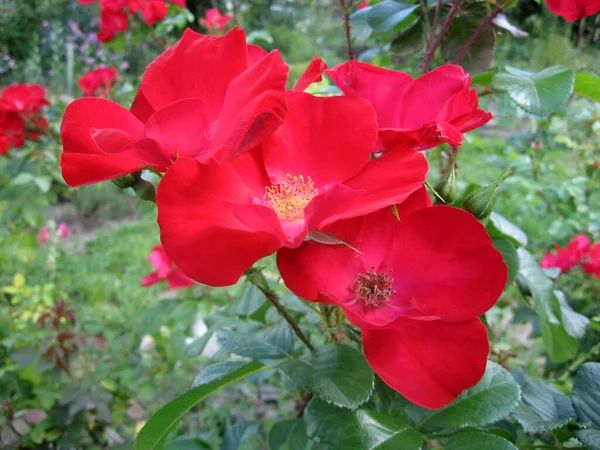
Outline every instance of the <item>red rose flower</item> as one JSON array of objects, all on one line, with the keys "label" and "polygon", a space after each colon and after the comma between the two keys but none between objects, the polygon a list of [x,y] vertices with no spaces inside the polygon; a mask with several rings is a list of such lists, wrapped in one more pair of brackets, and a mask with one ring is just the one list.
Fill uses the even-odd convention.
[{"label": "red rose flower", "polygon": [[600,0],[546,0],[546,5],[550,11],[554,14],[565,18],[568,22],[596,14],[600,11]]},{"label": "red rose flower", "polygon": [[188,158],[181,158],[174,163],[160,183],[157,195],[158,220],[161,230],[161,241],[169,254],[187,275],[204,284],[219,286],[234,284],[248,267],[259,259],[272,253],[282,246],[298,247],[310,230],[318,230],[339,219],[363,215],[391,204],[402,201],[423,184],[427,170],[426,160],[422,155],[410,149],[399,150],[371,160],[377,130],[374,113],[367,101],[343,97],[316,97],[300,92],[290,91],[286,94],[288,111],[282,127],[254,151],[225,164],[216,163],[202,164]]},{"label": "red rose flower", "polygon": [[204,36],[187,29],[180,41],[156,58],[145,71],[138,93],[130,112],[114,102],[99,98],[81,98],[70,104],[65,112],[61,129],[63,148],[61,163],[64,179],[71,187],[103,181],[137,171],[146,164],[162,171],[180,157],[190,157],[205,162],[214,157],[220,161],[230,160],[258,144],[281,124],[285,111],[284,91],[288,69],[276,50],[268,54],[262,50],[247,45],[244,31],[236,28],[223,37]]},{"label": "red rose flower", "polygon": [[328,67],[318,56],[314,56],[307,68],[301,76],[293,89],[299,91],[304,91],[308,86],[314,82],[322,81],[322,75],[323,71]]},{"label": "red rose flower", "polygon": [[110,91],[113,81],[118,79],[116,67],[110,67],[108,68],[102,67],[91,71],[82,76],[78,81],[78,85],[82,90],[85,96],[94,96],[107,97]]},{"label": "red rose flower", "polygon": [[369,2],[367,1],[363,1],[361,2],[360,2],[357,9],[360,10],[367,9],[365,8],[369,7]]},{"label": "red rose flower", "polygon": [[594,274],[600,279],[600,243],[596,243],[591,249],[589,253],[589,259],[584,263],[583,268],[584,272],[591,275]]},{"label": "red rose flower", "polygon": [[222,15],[217,8],[211,8],[206,11],[205,18],[198,19],[199,24],[209,30],[217,29],[223,31],[227,25],[232,19],[232,16],[228,14]]},{"label": "red rose flower", "polygon": [[25,123],[16,112],[3,110],[0,106],[0,154],[6,154],[11,147],[19,148],[25,144],[24,133]]},{"label": "red rose flower", "polygon": [[157,22],[163,20],[167,15],[167,6],[164,2],[164,0],[129,0],[129,9],[134,14],[140,11],[147,25],[152,27]]},{"label": "red rose flower", "polygon": [[489,350],[486,329],[477,317],[492,307],[502,293],[507,281],[507,268],[500,253],[492,247],[492,242],[482,225],[469,213],[449,206],[419,207],[424,193],[419,190],[407,203],[398,206],[399,220],[390,207],[364,217],[338,222],[327,230],[353,247],[323,245],[309,240],[296,249],[284,248],[278,252],[278,267],[285,283],[295,294],[308,300],[335,304],[343,309],[349,321],[362,328],[364,352],[371,366],[388,385],[415,403],[428,408],[439,408],[452,401],[464,390],[474,385],[483,375]]},{"label": "red rose flower", "polygon": [[111,40],[120,32],[125,32],[128,27],[128,14],[124,11],[117,12],[108,9],[104,9],[101,11],[100,22],[100,30],[97,35],[99,42],[107,42]]},{"label": "red rose flower", "polygon": [[167,284],[170,289],[177,289],[191,287],[196,283],[184,274],[181,270],[175,267],[172,260],[167,256],[162,246],[158,246],[154,247],[148,258],[150,262],[156,270],[141,280],[141,285],[147,287],[156,284],[163,280],[167,280]]},{"label": "red rose flower", "polygon": [[548,253],[544,255],[541,261],[541,268],[559,268],[563,274],[572,268],[580,264],[583,259],[590,253],[591,242],[587,236],[581,234],[574,237],[568,244],[566,248],[554,247],[554,253]]},{"label": "red rose flower", "polygon": [[444,65],[415,80],[408,74],[386,69],[356,61],[350,61],[325,72],[347,96],[363,98],[371,102],[377,114],[381,149],[389,149],[400,144],[409,146],[417,150],[425,150],[446,142],[455,147],[462,143],[463,133],[481,126],[492,118],[491,114],[478,108],[478,97],[475,89],[470,89],[470,76],[458,65]]},{"label": "red rose flower", "polygon": [[0,108],[6,111],[10,111],[29,115],[38,113],[41,108],[49,103],[45,97],[45,91],[42,86],[35,84],[28,85],[24,83],[10,85],[4,89],[0,98]]}]

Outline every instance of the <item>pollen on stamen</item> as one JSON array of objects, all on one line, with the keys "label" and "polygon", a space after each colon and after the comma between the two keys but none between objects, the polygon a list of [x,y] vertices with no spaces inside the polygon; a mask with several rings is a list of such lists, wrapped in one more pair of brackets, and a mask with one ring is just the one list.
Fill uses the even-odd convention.
[{"label": "pollen on stamen", "polygon": [[280,184],[274,184],[265,188],[265,193],[263,198],[266,205],[272,208],[282,220],[293,220],[303,218],[304,213],[304,209],[318,193],[318,189],[314,187],[314,182],[310,176],[305,177],[302,175],[294,176],[296,175],[287,174],[281,178]]},{"label": "pollen on stamen", "polygon": [[366,307],[376,307],[385,302],[394,294],[393,288],[393,279],[386,273],[378,273],[371,269],[369,272],[358,275],[354,285],[354,291],[357,295],[364,303]]}]

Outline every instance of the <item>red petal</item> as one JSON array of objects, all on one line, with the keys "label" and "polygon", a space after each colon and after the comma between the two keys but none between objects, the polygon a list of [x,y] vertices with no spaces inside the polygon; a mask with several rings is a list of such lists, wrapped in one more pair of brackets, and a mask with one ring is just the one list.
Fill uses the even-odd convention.
[{"label": "red petal", "polygon": [[461,321],[476,318],[492,307],[500,296],[507,282],[507,268],[500,253],[492,247],[492,243],[484,227],[470,214],[462,210],[447,206],[435,206],[419,210],[401,219],[400,229],[386,259],[383,264],[393,270],[395,296],[403,303],[411,304],[426,315],[438,316],[447,321]]},{"label": "red petal", "polygon": [[168,285],[170,289],[177,289],[190,287],[194,286],[195,282],[190,278],[185,275],[180,269],[176,268],[170,271],[166,277],[167,281],[167,285]]},{"label": "red petal", "polygon": [[369,104],[363,100],[340,97],[316,97],[300,92],[288,91],[286,95],[288,107],[286,118],[281,128],[263,144],[265,166],[274,184],[287,174],[309,176],[314,180],[315,186],[319,189],[341,182],[360,172],[371,156],[377,132],[374,112]]},{"label": "red petal", "polygon": [[364,353],[370,365],[384,382],[414,403],[427,408],[438,409],[451,402],[464,390],[476,384],[484,375],[489,348],[486,327],[478,320],[456,323],[447,323],[439,321],[424,321],[401,318],[386,327],[380,328],[362,329]]},{"label": "red petal", "polygon": [[323,71],[328,67],[318,56],[314,56],[306,69],[296,84],[293,90],[300,91],[304,91],[311,84],[322,80],[322,75]]},{"label": "red petal", "polygon": [[161,181],[157,194],[158,220],[161,231],[161,241],[167,253],[186,274],[198,282],[214,286],[224,286],[236,283],[242,274],[257,260],[274,252],[280,245],[278,237],[260,230],[254,230],[241,223],[233,212],[232,204],[247,204],[254,194],[244,183],[230,165],[212,162],[208,164],[200,164],[194,160],[180,158],[168,171]]},{"label": "red petal", "polygon": [[245,34],[240,28],[236,28],[224,36],[212,36],[200,35],[187,28],[181,40],[159,56],[149,65],[144,74],[141,86],[150,105],[157,110],[183,99],[198,98],[203,100],[210,122],[217,118],[221,109],[229,83],[248,67],[247,47]]},{"label": "red petal", "polygon": [[267,55],[268,53],[267,51],[256,45],[248,44],[247,48],[248,56],[248,62],[249,66],[250,66],[256,63],[261,59]]},{"label": "red petal", "polygon": [[156,272],[152,272],[141,280],[141,285],[145,287],[147,287],[155,284],[159,282],[164,278],[159,277],[158,273]]},{"label": "red petal", "polygon": [[148,119],[155,111],[149,103],[140,87],[138,91],[130,109],[131,113],[135,115],[141,122],[146,122]]}]

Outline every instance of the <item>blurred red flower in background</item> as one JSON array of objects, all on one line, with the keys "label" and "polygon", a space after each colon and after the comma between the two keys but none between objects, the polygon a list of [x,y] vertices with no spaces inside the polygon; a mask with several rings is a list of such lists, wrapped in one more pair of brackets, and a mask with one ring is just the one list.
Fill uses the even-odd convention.
[{"label": "blurred red flower in background", "polygon": [[554,249],[554,253],[549,252],[544,255],[541,261],[541,267],[546,269],[551,268],[559,268],[563,274],[572,268],[580,264],[582,261],[589,253],[591,245],[591,240],[585,235],[581,234],[574,237],[568,244],[566,248],[561,248],[555,245]]},{"label": "blurred red flower in background", "polygon": [[112,86],[113,81],[118,80],[117,70],[116,67],[110,67],[108,68],[102,67],[91,71],[82,76],[78,82],[78,86],[82,89],[84,96],[97,96],[106,98],[109,94]]},{"label": "blurred red flower in background", "polygon": [[233,19],[231,15],[227,14],[222,15],[217,8],[211,8],[206,11],[205,17],[198,20],[199,24],[209,30],[216,30],[223,31],[226,27],[229,22]]},{"label": "blurred red flower in background", "polygon": [[546,0],[546,5],[550,11],[554,14],[565,18],[568,22],[580,19],[584,17],[594,15],[600,11],[600,0]]},{"label": "blurred red flower in background", "polygon": [[162,246],[158,245],[152,249],[148,259],[156,270],[141,280],[141,285],[147,287],[166,280],[167,284],[170,289],[177,289],[191,287],[195,284],[194,280],[186,276],[180,269],[175,267],[172,260],[167,256]]},{"label": "blurred red flower in background", "polygon": [[591,249],[589,253],[589,260],[585,261],[583,266],[583,270],[586,274],[595,275],[600,279],[600,243],[596,243]]}]

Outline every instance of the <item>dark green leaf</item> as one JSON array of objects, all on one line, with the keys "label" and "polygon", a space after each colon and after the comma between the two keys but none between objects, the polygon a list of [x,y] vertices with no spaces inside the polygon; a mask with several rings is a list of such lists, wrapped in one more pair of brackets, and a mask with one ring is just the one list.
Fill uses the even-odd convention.
[{"label": "dark green leaf", "polygon": [[565,295],[562,291],[556,290],[555,289],[554,294],[559,303],[562,322],[567,333],[572,337],[580,339],[584,337],[585,334],[590,321],[587,317],[574,311],[569,304]]},{"label": "dark green leaf", "polygon": [[196,356],[201,355],[205,348],[208,342],[214,333],[213,329],[208,329],[205,334],[193,340],[190,344],[185,347],[184,352],[186,356],[192,357]]},{"label": "dark green leaf", "polygon": [[391,41],[391,50],[396,56],[407,57],[417,53],[424,49],[425,41],[425,23],[419,18],[410,27],[403,31]]},{"label": "dark green leaf", "polygon": [[417,9],[418,5],[388,0],[374,5],[369,8],[367,19],[368,24],[373,30],[381,32],[387,32],[391,30],[397,25],[409,17],[413,11]]},{"label": "dark green leaf", "polygon": [[511,284],[519,270],[519,259],[515,248],[509,240],[501,238],[493,238],[493,246],[501,253],[506,264],[508,268],[508,279],[507,284]]},{"label": "dark green leaf", "polygon": [[567,100],[573,91],[575,77],[572,70],[563,66],[554,66],[536,73],[517,69],[506,65],[506,73],[499,73],[494,76],[492,83],[493,88],[506,91],[514,102],[525,111],[537,115],[544,115],[558,110]]},{"label": "dark green leaf", "polygon": [[572,393],[573,406],[578,416],[580,423],[587,424],[591,424],[595,429],[600,429],[600,363],[590,362],[585,364],[580,368],[575,377]]},{"label": "dark green leaf", "polygon": [[[528,241],[527,236],[523,230],[515,225],[499,214],[493,211],[490,216],[490,222],[497,231],[503,235],[510,238],[515,241],[517,246],[519,245],[523,246],[527,245]],[[493,237],[496,235],[490,229],[488,224],[488,230]]]},{"label": "dark green leaf", "polygon": [[279,324],[250,333],[227,330],[222,330],[217,333],[217,338],[219,342],[225,349],[234,354],[251,358],[255,360],[270,360],[287,358],[293,354],[294,346],[294,341],[292,332],[290,327],[287,323],[282,321]]},{"label": "dark green leaf", "polygon": [[520,389],[510,373],[496,363],[489,361],[483,378],[478,384],[464,392],[451,404],[439,410],[433,412],[421,422],[422,430],[438,430],[450,428],[458,428],[468,426],[480,426],[497,421],[507,416],[517,406],[520,396]]},{"label": "dark green leaf", "polygon": [[578,95],[586,97],[595,101],[600,102],[600,78],[594,75],[585,73],[576,73],[575,78],[574,93]]},{"label": "dark green leaf", "polygon": [[255,313],[264,304],[266,300],[264,294],[255,286],[248,283],[240,300],[236,303],[235,310],[238,315],[245,316],[249,316]]},{"label": "dark green leaf", "polygon": [[518,449],[510,442],[498,436],[486,433],[482,431],[466,431],[458,434],[446,442],[443,450],[516,450]]},{"label": "dark green leaf", "polygon": [[192,388],[202,385],[210,383],[234,372],[247,364],[247,361],[227,361],[223,362],[220,362],[209,366],[202,370],[195,378],[192,385]]},{"label": "dark green leaf", "polygon": [[358,10],[350,16],[350,21],[352,36],[355,42],[359,44],[364,43],[368,39],[372,32],[372,28],[368,23],[368,18],[370,11],[371,7],[365,8],[367,9]]},{"label": "dark green leaf", "polygon": [[353,411],[335,406],[314,398],[309,405],[304,414],[308,435],[322,443],[330,445],[332,449],[357,450],[392,450],[396,449],[409,450],[420,450],[422,441],[420,434],[410,426],[395,418],[367,409],[358,409]]},{"label": "dark green leaf", "polygon": [[585,430],[580,430],[576,432],[576,438],[590,449],[588,450],[600,450],[600,430],[594,429],[583,429]]},{"label": "dark green leaf", "polygon": [[307,450],[312,449],[314,443],[308,436],[306,430],[306,424],[304,420],[300,419],[293,419],[276,423],[272,428],[269,435],[269,450]]},{"label": "dark green leaf", "polygon": [[326,345],[297,359],[284,361],[278,365],[279,369],[295,382],[300,389],[309,391],[329,402],[342,407],[355,408],[366,401],[369,397],[373,388],[373,373],[362,353],[346,345]]},{"label": "dark green leaf", "polygon": [[[472,3],[465,5],[464,9],[466,13],[454,18],[447,34],[442,41],[441,46],[441,53],[443,58],[448,62],[453,61],[458,54],[475,32],[480,26],[481,22],[487,18],[489,14],[489,8],[486,3]],[[493,28],[487,26],[470,45],[458,62],[467,72],[474,73],[484,72],[488,70],[493,58],[496,41],[496,36]]]},{"label": "dark green leaf", "polygon": [[522,388],[522,403],[513,411],[512,415],[523,427],[526,432],[538,433],[558,428],[576,419],[576,415],[570,398],[566,396],[552,386],[546,385],[538,380],[527,379]]},{"label": "dark green leaf", "polygon": [[251,450],[256,448],[250,441],[259,431],[259,427],[257,423],[247,422],[243,422],[234,425],[227,429],[223,437],[221,445],[221,450],[240,450],[244,449]]},{"label": "dark green leaf", "polygon": [[161,408],[149,419],[140,432],[137,437],[135,445],[135,450],[154,450],[160,448],[159,446],[170,430],[186,412],[209,395],[218,390],[240,379],[265,369],[265,366],[256,362],[251,362],[223,377],[208,384],[199,386],[190,390],[171,401]]}]

